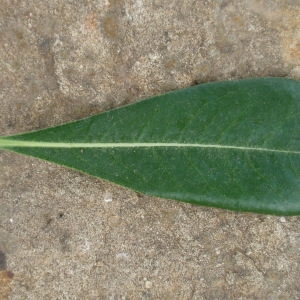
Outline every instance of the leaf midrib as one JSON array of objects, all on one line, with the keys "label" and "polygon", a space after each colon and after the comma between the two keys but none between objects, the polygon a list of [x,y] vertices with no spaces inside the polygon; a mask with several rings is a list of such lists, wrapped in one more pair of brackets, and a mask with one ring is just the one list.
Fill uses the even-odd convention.
[{"label": "leaf midrib", "polygon": [[1,139],[0,137],[0,148],[22,147],[33,148],[153,148],[162,147],[185,148],[202,148],[225,149],[229,149],[245,151],[273,152],[277,153],[296,154],[300,155],[300,151],[279,149],[275,149],[256,147],[247,147],[231,145],[208,144],[190,143],[176,143],[172,142],[168,143],[130,143],[126,142],[114,143],[86,143],[70,142],[72,143],[64,142],[41,142],[27,141],[17,140]]}]

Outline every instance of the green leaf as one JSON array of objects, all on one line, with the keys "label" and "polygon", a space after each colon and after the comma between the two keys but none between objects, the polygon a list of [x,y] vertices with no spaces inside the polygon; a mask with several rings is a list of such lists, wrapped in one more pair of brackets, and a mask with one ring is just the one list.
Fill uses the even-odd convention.
[{"label": "green leaf", "polygon": [[292,80],[276,78],[260,78],[244,80],[204,84],[150,98],[140,102],[74,122],[39,131],[0,138],[0,148],[36,157],[70,167],[150,195],[178,200],[191,203],[234,210],[283,215],[300,215],[300,82]]}]

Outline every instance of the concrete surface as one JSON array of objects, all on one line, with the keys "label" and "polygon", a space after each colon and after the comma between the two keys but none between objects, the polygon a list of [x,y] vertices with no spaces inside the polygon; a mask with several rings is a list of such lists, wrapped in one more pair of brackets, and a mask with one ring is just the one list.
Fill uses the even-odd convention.
[{"label": "concrete surface", "polygon": [[[101,180],[52,164],[2,151],[0,155],[1,196],[0,203],[0,299],[274,299],[300,299],[300,217],[277,217],[210,209],[144,196]],[[300,80],[300,0],[172,0],[75,0],[30,1],[0,0],[0,88],[1,106],[0,121],[1,135],[18,133],[50,126],[81,118],[153,95],[203,82],[262,76],[284,76]]]}]

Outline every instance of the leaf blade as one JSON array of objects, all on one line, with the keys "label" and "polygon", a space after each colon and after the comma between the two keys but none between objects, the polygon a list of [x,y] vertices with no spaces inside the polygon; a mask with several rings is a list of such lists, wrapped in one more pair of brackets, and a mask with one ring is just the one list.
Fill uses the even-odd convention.
[{"label": "leaf blade", "polygon": [[227,82],[206,84],[154,97],[138,103],[78,121],[39,131],[15,136],[0,138],[0,148],[6,149],[52,161],[114,182],[147,194],[182,201],[234,210],[286,215],[300,214],[300,140],[299,133],[300,91],[299,82],[285,79],[264,78]]}]

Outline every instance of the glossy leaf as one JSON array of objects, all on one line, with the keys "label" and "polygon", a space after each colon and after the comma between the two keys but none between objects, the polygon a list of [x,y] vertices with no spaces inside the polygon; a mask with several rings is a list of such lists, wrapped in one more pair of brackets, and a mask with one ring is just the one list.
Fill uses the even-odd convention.
[{"label": "glossy leaf", "polygon": [[300,82],[292,80],[276,78],[260,78],[235,81],[204,84],[150,98],[140,102],[74,122],[47,129],[24,134],[0,138],[0,148],[36,157],[70,167],[150,195],[203,205],[235,210],[282,215],[300,215]]}]

